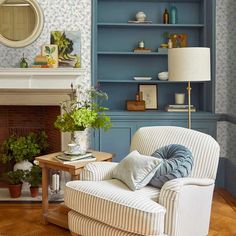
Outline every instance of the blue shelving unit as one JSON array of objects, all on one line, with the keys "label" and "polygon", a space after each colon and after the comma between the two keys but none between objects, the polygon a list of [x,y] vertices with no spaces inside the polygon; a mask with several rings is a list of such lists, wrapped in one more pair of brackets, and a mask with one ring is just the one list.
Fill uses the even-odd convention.
[{"label": "blue shelving unit", "polygon": [[[174,104],[174,94],[180,92],[186,92],[186,83],[177,83],[157,80],[158,73],[164,71],[168,71],[167,65],[168,59],[167,53],[158,52],[161,43],[166,42],[163,36],[165,32],[174,33],[185,33],[188,37],[188,46],[193,47],[210,47],[212,52],[212,78],[211,82],[192,83],[192,102],[197,108],[197,112],[193,115],[193,119],[197,116],[197,126],[195,128],[215,136],[216,119],[214,119],[215,70],[215,0],[93,0],[93,66],[92,70],[93,76],[93,85],[99,84],[99,87],[109,95],[109,101],[105,104],[110,110],[109,114],[115,126],[106,134],[100,132],[96,133],[95,144],[96,149],[118,152],[110,148],[108,139],[113,141],[123,136],[123,140],[130,140],[133,133],[138,127],[148,124],[159,125],[176,125],[183,126],[187,125],[186,113],[173,114],[165,112],[164,109],[167,104]],[[139,84],[156,84],[158,88],[158,94],[157,98],[158,110],[150,112],[138,113],[126,111],[126,100],[134,100]],[[169,8],[173,4],[177,7],[179,17],[178,24],[162,24],[162,16],[165,8]],[[129,20],[135,20],[135,14],[139,11],[144,11],[147,16],[147,20],[153,22],[146,24],[129,23]],[[134,53],[132,49],[136,48],[140,40],[144,41],[146,47],[151,49],[151,53]],[[149,76],[153,78],[151,81],[136,81],[132,78],[136,76]],[[123,145],[124,150],[127,151],[128,146]],[[119,159],[124,153],[118,153]],[[205,122],[208,116],[210,122]]]}]

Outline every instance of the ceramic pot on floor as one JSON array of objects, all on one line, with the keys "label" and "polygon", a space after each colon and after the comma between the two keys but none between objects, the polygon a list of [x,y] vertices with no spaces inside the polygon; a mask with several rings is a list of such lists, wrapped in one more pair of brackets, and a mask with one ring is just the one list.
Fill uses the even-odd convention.
[{"label": "ceramic pot on floor", "polygon": [[21,196],[22,184],[23,183],[15,185],[9,184],[8,188],[9,186],[9,191],[11,198],[19,198]]},{"label": "ceramic pot on floor", "polygon": [[39,192],[39,187],[31,187],[33,186],[30,187],[31,197],[33,197],[33,198],[38,196]]},{"label": "ceramic pot on floor", "polygon": [[[24,171],[27,170],[31,170],[31,169],[33,165],[33,164],[28,161],[28,160],[24,160],[15,164],[13,170],[16,171],[17,169],[24,170]],[[22,186],[22,190],[23,192],[28,191],[29,191],[30,184],[29,186],[28,182],[26,182],[24,181]]]}]

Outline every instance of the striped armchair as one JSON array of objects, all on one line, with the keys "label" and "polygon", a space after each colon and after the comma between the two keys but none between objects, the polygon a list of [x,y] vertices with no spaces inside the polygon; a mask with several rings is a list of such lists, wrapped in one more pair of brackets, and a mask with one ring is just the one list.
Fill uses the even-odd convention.
[{"label": "striped armchair", "polygon": [[133,236],[137,235],[160,236],[206,236],[208,233],[213,191],[219,158],[219,144],[210,136],[196,131],[178,127],[145,127],[139,129],[132,138],[131,146],[131,150],[137,150],[141,153],[147,155],[151,155],[156,149],[169,144],[181,144],[189,148],[193,154],[194,162],[194,166],[191,175],[187,178],[182,178],[176,179],[166,182],[162,188],[158,189],[148,186],[136,191],[132,191],[123,183],[116,179],[112,179],[112,171],[117,163],[96,162],[88,164],[83,171],[81,175],[81,181],[72,181],[67,183],[65,191],[65,203],[71,210],[68,215],[69,227],[73,235],[92,236]]}]

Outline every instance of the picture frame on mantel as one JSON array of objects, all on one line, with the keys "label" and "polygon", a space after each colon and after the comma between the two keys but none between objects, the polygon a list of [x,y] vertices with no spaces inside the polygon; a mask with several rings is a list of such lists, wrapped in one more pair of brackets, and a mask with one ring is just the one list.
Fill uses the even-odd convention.
[{"label": "picture frame on mantel", "polygon": [[157,85],[149,84],[139,84],[139,92],[142,92],[143,98],[144,102],[145,100],[145,105],[147,110],[157,110],[158,108],[158,104],[157,97],[158,89]]}]

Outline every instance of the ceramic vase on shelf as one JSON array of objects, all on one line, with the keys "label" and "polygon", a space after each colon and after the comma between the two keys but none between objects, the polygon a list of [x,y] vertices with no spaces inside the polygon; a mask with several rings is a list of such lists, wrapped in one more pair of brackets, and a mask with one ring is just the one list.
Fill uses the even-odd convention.
[{"label": "ceramic vase on shelf", "polygon": [[[20,162],[17,162],[14,166],[13,170],[15,171],[19,169],[22,170],[31,170],[31,169],[33,165],[33,164],[28,161],[28,160],[24,160]],[[24,181],[22,185],[22,190],[23,192],[28,191],[29,191],[30,186],[29,183]]]},{"label": "ceramic vase on shelf", "polygon": [[175,6],[171,6],[170,11],[170,23],[173,24],[178,24],[178,11],[176,7]]}]

